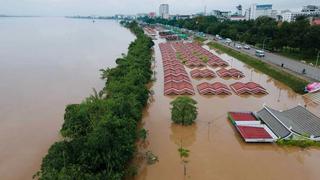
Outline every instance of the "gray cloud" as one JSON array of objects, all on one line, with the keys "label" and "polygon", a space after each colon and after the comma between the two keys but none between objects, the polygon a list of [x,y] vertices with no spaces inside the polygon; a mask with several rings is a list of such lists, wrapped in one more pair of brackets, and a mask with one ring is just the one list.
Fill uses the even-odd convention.
[{"label": "gray cloud", "polygon": [[174,14],[178,14],[194,13],[203,11],[206,5],[208,12],[214,9],[229,10],[234,10],[236,5],[241,4],[246,8],[253,3],[270,3],[274,5],[274,9],[291,9],[296,10],[301,9],[302,5],[315,4],[320,5],[319,0],[266,0],[262,1],[258,0],[240,0],[236,1],[232,0],[0,0],[0,14],[30,15],[103,15],[112,15],[117,13],[132,14],[155,11],[157,12],[159,4],[164,3],[168,3],[170,6],[170,13]]}]

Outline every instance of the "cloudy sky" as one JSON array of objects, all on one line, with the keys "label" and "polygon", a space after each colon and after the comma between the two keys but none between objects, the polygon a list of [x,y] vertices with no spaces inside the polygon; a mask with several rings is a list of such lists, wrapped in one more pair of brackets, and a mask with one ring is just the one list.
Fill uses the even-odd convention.
[{"label": "cloudy sky", "polygon": [[158,11],[159,4],[164,3],[168,3],[170,6],[170,14],[178,14],[195,13],[203,11],[205,6],[207,6],[207,12],[208,12],[214,9],[226,10],[230,10],[234,11],[236,5],[242,4],[245,10],[251,3],[271,3],[274,7],[273,9],[281,10],[285,9],[300,10],[303,5],[313,4],[320,5],[320,0],[266,0],[262,1],[258,0],[0,0],[0,14],[17,15],[44,15],[53,16],[76,15],[111,15],[119,13],[126,14],[132,14],[155,11]]}]

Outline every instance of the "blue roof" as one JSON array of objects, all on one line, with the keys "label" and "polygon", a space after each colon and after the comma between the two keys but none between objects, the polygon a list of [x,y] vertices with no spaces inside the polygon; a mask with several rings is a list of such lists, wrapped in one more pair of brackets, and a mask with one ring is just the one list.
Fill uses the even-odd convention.
[{"label": "blue roof", "polygon": [[272,9],[272,4],[266,4],[262,5],[256,5],[257,10],[263,10]]}]

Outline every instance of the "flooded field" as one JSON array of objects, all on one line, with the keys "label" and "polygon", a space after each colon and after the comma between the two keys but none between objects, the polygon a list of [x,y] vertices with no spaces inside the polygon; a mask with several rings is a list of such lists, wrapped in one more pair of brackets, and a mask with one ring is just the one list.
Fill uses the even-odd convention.
[{"label": "flooded field", "polygon": [[100,78],[99,68],[115,67],[115,59],[121,56],[121,52],[126,54],[129,43],[135,39],[134,35],[114,21],[98,21],[73,19],[59,18],[0,18],[0,105],[0,180],[16,180],[32,179],[32,175],[39,169],[42,158],[47,152],[48,148],[59,138],[59,131],[62,125],[65,106],[71,103],[79,103],[93,92],[92,88],[99,90],[104,86],[104,82]]},{"label": "flooded field", "polygon": [[[158,45],[163,40],[157,40],[155,48],[156,64],[155,70],[157,79],[150,88],[154,91],[153,100],[145,111],[143,121],[144,127],[149,131],[148,142],[146,149],[150,150],[159,157],[159,162],[153,165],[143,166],[136,179],[141,180],[149,179],[156,180],[175,180],[184,179],[207,180],[232,180],[236,179],[241,180],[275,180],[279,179],[306,180],[314,180],[319,179],[320,149],[314,148],[304,150],[300,148],[292,147],[280,147],[274,144],[247,144],[242,140],[233,126],[227,119],[227,111],[256,111],[261,109],[264,104],[279,110],[284,110],[295,106],[299,104],[305,105],[305,101],[302,96],[297,94],[281,83],[264,74],[258,72],[239,61],[225,54],[219,54],[213,52],[234,67],[245,73],[245,78],[238,80],[231,79],[225,80],[218,77],[211,79],[197,80],[191,79],[197,94],[191,97],[198,102],[198,117],[195,124],[188,127],[184,127],[172,124],[171,120],[170,103],[175,97],[164,96],[163,77],[163,69],[160,51]],[[239,96],[234,94],[230,96],[203,96],[198,93],[195,86],[203,82],[215,82],[217,81],[222,82],[228,85],[238,81],[243,82],[253,81],[261,85],[266,88],[269,94],[261,96],[251,96],[253,95]],[[186,168],[187,176],[184,177],[183,163],[177,150],[181,145],[190,150],[190,156]],[[309,105],[308,109],[319,116],[320,114],[320,106]],[[188,73],[191,70],[187,68]]]}]

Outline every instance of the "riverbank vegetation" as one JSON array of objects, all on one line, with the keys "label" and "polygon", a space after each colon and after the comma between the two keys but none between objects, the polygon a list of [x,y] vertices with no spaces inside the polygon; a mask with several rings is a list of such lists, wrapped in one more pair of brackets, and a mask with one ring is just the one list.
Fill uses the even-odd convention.
[{"label": "riverbank vegetation", "polygon": [[277,144],[281,146],[294,146],[303,148],[312,147],[320,147],[320,142],[310,140],[306,139],[294,140],[286,140],[282,139],[275,142],[277,143]]},{"label": "riverbank vegetation", "polygon": [[284,71],[278,70],[280,69],[275,68],[268,64],[256,58],[254,58],[248,55],[244,54],[215,42],[211,42],[207,45],[211,48],[214,48],[219,50],[243,62],[260,71],[287,85],[288,86],[296,92],[302,94],[304,93],[304,88],[309,82]]},{"label": "riverbank vegetation", "polygon": [[187,96],[180,96],[170,103],[172,105],[171,112],[171,118],[174,123],[184,125],[189,125],[193,124],[198,114],[196,105],[197,103],[196,101],[191,98]]},{"label": "riverbank vegetation", "polygon": [[206,33],[214,35],[218,34],[223,37],[239,41],[255,46],[262,47],[265,43],[265,48],[271,51],[281,53],[282,55],[293,54],[300,54],[299,58],[311,62],[315,63],[317,53],[320,49],[320,26],[311,26],[308,19],[300,17],[294,22],[287,23],[289,22],[277,23],[274,19],[267,17],[260,17],[255,20],[245,21],[232,21],[228,20],[220,21],[214,16],[201,16],[190,19],[181,19],[177,20],[175,19],[169,20],[157,18],[155,19],[151,19],[147,18],[143,19],[145,22],[153,24],[158,23],[174,26],[187,29]]},{"label": "riverbank vegetation", "polygon": [[137,125],[142,117],[142,110],[146,106],[149,94],[146,84],[149,83],[152,75],[151,67],[152,49],[153,43],[151,38],[147,37],[137,23],[133,22],[131,23],[122,23],[136,35],[136,40],[130,44],[127,54],[116,60],[117,67],[109,69],[103,71],[102,78],[106,81],[104,89],[100,92],[94,95],[89,97],[80,104],[73,104],[66,107],[63,126],[60,132],[64,139],[52,145],[47,154],[43,159],[41,169],[36,175],[40,179],[121,179],[129,173],[128,163],[133,157],[136,150],[135,143],[138,137],[145,137],[148,131],[142,132],[137,129]]}]

